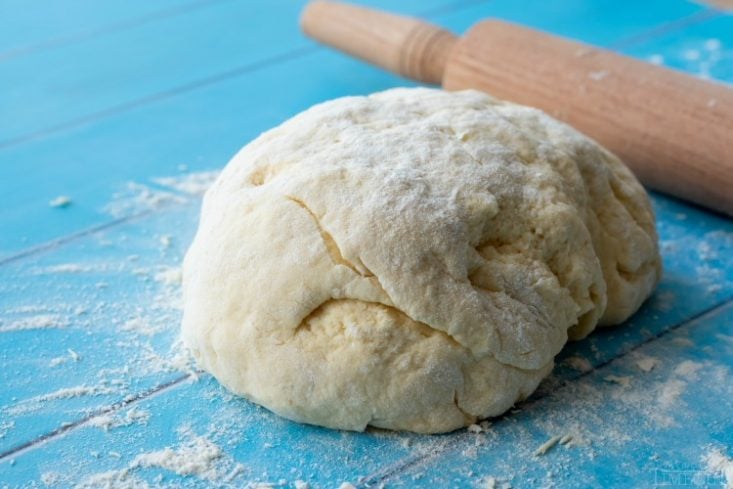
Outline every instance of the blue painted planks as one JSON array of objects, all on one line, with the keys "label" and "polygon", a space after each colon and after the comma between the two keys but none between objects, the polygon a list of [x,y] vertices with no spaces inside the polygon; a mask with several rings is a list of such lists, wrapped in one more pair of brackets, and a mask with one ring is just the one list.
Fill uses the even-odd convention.
[{"label": "blue painted planks", "polygon": [[[115,106],[160,93],[240,67],[297,51],[310,44],[299,31],[297,19],[305,1],[280,0],[268,3],[268,8],[257,2],[227,1],[146,23],[67,46],[63,49],[31,54],[0,63],[0,89],[3,94],[3,106],[16,116],[0,120],[1,146],[45,130]],[[406,2],[402,7],[405,11],[414,12],[445,4],[445,0],[432,0],[428,2]],[[42,69],[43,76],[33,76]]]},{"label": "blue painted planks", "polygon": [[657,42],[638,45],[631,50],[632,54],[641,58],[664,64],[669,67],[707,78],[733,83],[733,15],[721,15],[704,23],[691,26],[684,30],[684,36],[678,36],[672,35],[660,37]]},{"label": "blue painted planks", "polygon": [[0,431],[0,454],[83,418],[90,413],[177,378],[191,370],[184,358],[175,359],[178,351],[174,346],[180,320],[178,280],[181,256],[195,229],[199,203],[197,198],[154,214],[143,221],[134,220],[106,231],[101,231],[53,249],[0,267],[0,386],[0,420],[13,425]]}]

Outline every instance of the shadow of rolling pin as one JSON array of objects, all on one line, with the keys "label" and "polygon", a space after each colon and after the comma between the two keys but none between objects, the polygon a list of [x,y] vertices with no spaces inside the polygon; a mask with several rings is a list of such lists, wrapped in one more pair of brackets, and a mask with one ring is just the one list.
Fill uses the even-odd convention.
[{"label": "shadow of rolling pin", "polygon": [[707,81],[598,48],[498,20],[482,20],[461,37],[417,19],[399,16],[343,3],[316,1],[306,6],[301,19],[302,29],[308,36],[403,76],[427,83],[441,84],[448,90],[479,89],[499,98],[539,108],[595,139],[623,159],[645,185],[718,211],[733,217],[733,88]]}]

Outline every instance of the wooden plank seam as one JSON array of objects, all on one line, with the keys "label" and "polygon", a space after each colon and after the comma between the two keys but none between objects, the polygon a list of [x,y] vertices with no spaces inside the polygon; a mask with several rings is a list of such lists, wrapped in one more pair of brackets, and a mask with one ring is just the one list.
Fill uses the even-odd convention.
[{"label": "wooden plank seam", "polygon": [[144,400],[151,398],[177,386],[187,379],[191,378],[193,374],[189,373],[185,373],[171,380],[136,394],[131,394],[124,399],[118,402],[95,410],[86,416],[75,421],[65,424],[50,432],[37,437],[32,440],[14,446],[4,452],[0,453],[0,462],[10,457],[19,455],[27,451],[40,446],[49,441],[57,438],[84,425],[91,420],[99,416],[114,413],[126,407],[134,405]]}]

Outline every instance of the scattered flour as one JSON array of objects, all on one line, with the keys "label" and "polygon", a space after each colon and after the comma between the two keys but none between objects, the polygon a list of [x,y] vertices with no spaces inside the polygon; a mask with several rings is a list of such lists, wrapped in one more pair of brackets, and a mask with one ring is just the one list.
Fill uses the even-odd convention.
[{"label": "scattered flour", "polygon": [[74,486],[74,489],[149,489],[150,486],[143,480],[132,474],[129,469],[122,469],[124,470],[108,471],[92,475],[86,478],[80,483]]},{"label": "scattered flour", "polygon": [[104,267],[85,265],[77,263],[66,263],[62,264],[54,265],[32,270],[35,275],[48,274],[77,273],[82,273],[96,271],[103,271]]},{"label": "scattered flour", "polygon": [[54,472],[46,472],[41,475],[41,481],[44,485],[49,486],[57,485],[61,478],[61,476],[58,472]]},{"label": "scattered flour", "polygon": [[13,321],[8,324],[0,324],[0,333],[27,330],[55,328],[63,328],[68,326],[69,322],[67,318],[56,314],[44,314],[18,319]]},{"label": "scattered flour", "polygon": [[671,311],[674,307],[677,299],[676,293],[669,291],[654,294],[652,299],[654,308],[662,312],[666,312]]},{"label": "scattered flour", "polygon": [[576,356],[566,358],[565,363],[576,370],[583,373],[590,372],[593,368],[591,363],[586,359],[582,357]]},{"label": "scattered flour", "polygon": [[181,267],[167,267],[162,269],[157,273],[155,274],[154,279],[158,282],[167,285],[180,285],[182,278],[182,272]]},{"label": "scattered flour", "polygon": [[56,208],[61,208],[68,207],[72,203],[72,199],[65,195],[60,195],[49,201],[48,206]]},{"label": "scattered flour", "polygon": [[491,422],[485,420],[476,424],[472,424],[467,427],[467,431],[470,433],[477,434],[485,433],[489,431],[491,427]]},{"label": "scattered flour", "polygon": [[160,189],[136,182],[128,182],[123,190],[114,194],[112,200],[104,209],[106,213],[118,218],[157,209],[169,204],[184,203],[188,201],[191,196],[201,196],[218,177],[218,171],[203,171],[168,177],[161,177],[152,179],[153,183],[164,188]]},{"label": "scattered flour", "polygon": [[113,200],[104,208],[105,212],[114,217],[119,218],[161,208],[162,206],[174,203],[182,203],[187,202],[185,198],[177,194],[166,191],[154,189],[145,185],[133,182],[129,182],[124,190],[115,194]]},{"label": "scattered flour", "polygon": [[656,403],[647,415],[661,427],[669,427],[675,424],[674,419],[671,413],[680,409],[680,398],[687,388],[688,382],[696,379],[698,371],[704,366],[697,362],[687,360],[680,363],[673,371],[669,378],[665,381],[657,384],[653,389],[655,396]]},{"label": "scattered flour", "polygon": [[219,175],[219,170],[215,171],[208,171],[186,174],[181,176],[157,178],[153,180],[157,184],[171,188],[190,195],[201,195],[211,186]]},{"label": "scattered flour", "polygon": [[144,370],[151,373],[156,372],[179,372],[188,374],[192,380],[197,380],[201,372],[196,365],[194,358],[190,352],[180,339],[175,340],[166,354],[161,355],[150,347],[148,343],[138,343],[133,345],[139,349],[138,352]]},{"label": "scattered flour", "polygon": [[91,386],[81,385],[73,387],[64,388],[45,394],[22,400],[16,404],[5,409],[8,414],[15,415],[23,414],[41,409],[45,406],[47,402],[87,396],[98,396],[119,393],[119,388],[112,385],[103,385]]},{"label": "scattered flour", "polygon": [[49,367],[55,367],[62,364],[66,363],[70,361],[77,362],[81,360],[81,356],[78,353],[71,349],[67,349],[68,355],[53,358],[49,362]]},{"label": "scattered flour", "polygon": [[159,467],[173,472],[179,475],[191,475],[210,480],[215,480],[221,476],[216,461],[224,454],[220,448],[205,437],[196,436],[188,432],[189,439],[181,446],[175,449],[171,448],[166,448],[162,450],[138,455],[130,467]]},{"label": "scattered flour", "polygon": [[12,307],[5,309],[5,312],[11,314],[34,314],[48,312],[52,311],[53,309],[47,305],[25,305],[21,306]]},{"label": "scattered flour", "polygon": [[653,357],[645,356],[641,356],[635,363],[638,368],[642,371],[647,373],[652,371],[656,367],[660,364],[659,360]]},{"label": "scattered flour", "polygon": [[701,460],[705,465],[705,472],[710,475],[723,477],[725,482],[725,489],[733,489],[733,459],[726,456],[720,449],[716,448],[710,450],[702,456]]},{"label": "scattered flour", "polygon": [[240,475],[245,472],[245,468],[243,464],[237,463],[222,480],[223,482],[227,483],[232,481]]},{"label": "scattered flour", "polygon": [[159,242],[160,244],[162,249],[166,250],[170,248],[172,243],[173,239],[171,235],[163,235],[159,237]]},{"label": "scattered flour", "polygon": [[87,386],[83,385],[69,388],[63,388],[53,392],[31,398],[30,400],[41,402],[52,400],[66,399],[71,398],[85,396],[92,396],[108,394],[114,392],[114,389],[109,387],[95,386]]},{"label": "scattered flour", "polygon": [[121,330],[134,332],[141,335],[148,336],[152,336],[158,333],[163,329],[159,326],[153,324],[142,317],[135,317],[124,322],[121,326]]},{"label": "scattered flour", "polygon": [[[245,467],[241,464],[226,459],[222,449],[206,437],[196,435],[187,427],[178,430],[182,440],[179,446],[165,448],[161,450],[139,454],[124,468],[91,475],[75,486],[75,489],[141,489],[150,487],[146,481],[135,475],[135,471],[146,468],[157,468],[169,471],[182,476],[188,476],[214,483],[218,481],[217,488],[222,483],[227,484],[245,472]],[[116,452],[109,452],[109,457],[121,459],[122,455]],[[159,474],[155,479],[158,483],[163,480],[164,476]],[[98,459],[100,454],[93,454]],[[66,475],[73,477],[74,473]],[[153,487],[162,487],[157,484]]]},{"label": "scattered flour", "polygon": [[547,440],[534,451],[534,456],[541,456],[546,454],[550,450],[561,440],[562,436],[556,435]]},{"label": "scattered flour", "polygon": [[484,489],[496,489],[497,485],[497,482],[495,478],[491,476],[485,476],[481,481],[481,487]]},{"label": "scattered flour", "polygon": [[103,414],[90,419],[87,423],[88,426],[98,427],[106,431],[114,428],[128,426],[135,424],[139,424],[146,425],[150,417],[150,412],[136,407],[131,408],[124,415],[120,414],[110,413]]},{"label": "scattered flour", "polygon": [[682,393],[684,392],[687,385],[685,381],[676,378],[672,378],[661,384],[658,389],[657,402],[659,407],[665,410],[668,410],[675,405]]},{"label": "scattered flour", "polygon": [[16,426],[14,421],[0,421],[0,439],[4,438],[7,433]]},{"label": "scattered flour", "polygon": [[675,368],[674,373],[677,375],[684,377],[689,380],[696,380],[698,371],[704,366],[702,364],[694,361],[687,360],[682,362]]}]

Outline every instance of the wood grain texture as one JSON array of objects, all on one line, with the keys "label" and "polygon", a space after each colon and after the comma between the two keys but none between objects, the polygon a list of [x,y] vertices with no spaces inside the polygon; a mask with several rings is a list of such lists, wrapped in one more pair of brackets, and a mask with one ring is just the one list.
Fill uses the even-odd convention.
[{"label": "wood grain texture", "polygon": [[593,47],[496,20],[487,20],[475,25],[454,48],[444,76],[444,87],[451,90],[478,88],[500,98],[540,108],[594,138],[621,157],[646,185],[728,214],[733,215],[733,126],[733,90],[720,84],[708,82],[674,71]]},{"label": "wood grain texture", "polygon": [[704,3],[710,5],[714,7],[720,8],[728,10],[733,10],[733,0],[705,0],[701,3]]},{"label": "wood grain texture", "polygon": [[306,34],[326,44],[336,45],[345,52],[403,76],[427,83],[439,84],[452,48],[457,39],[450,32],[417,19],[387,13],[343,3],[320,0],[310,3],[305,9],[301,18],[301,27]]}]

